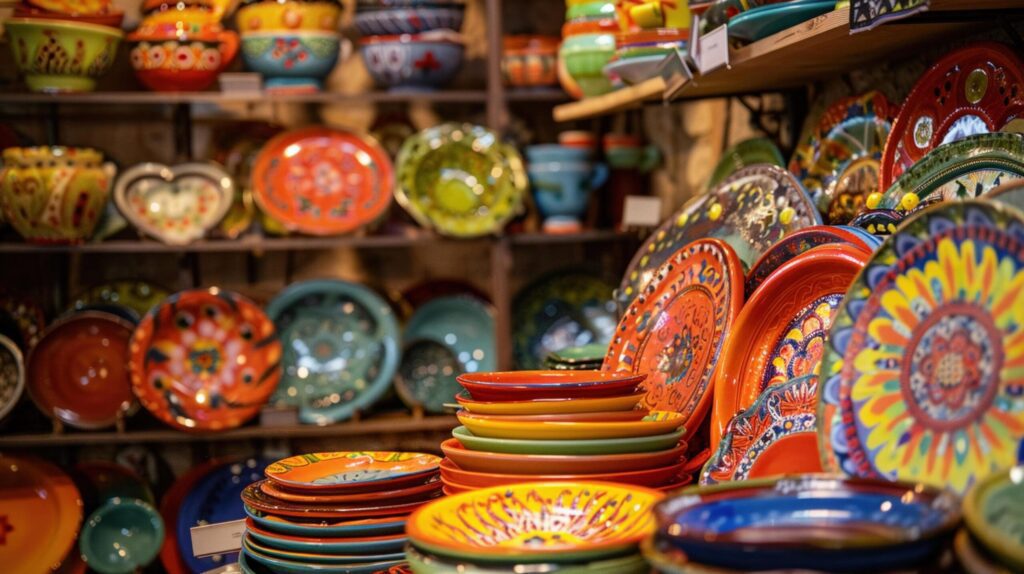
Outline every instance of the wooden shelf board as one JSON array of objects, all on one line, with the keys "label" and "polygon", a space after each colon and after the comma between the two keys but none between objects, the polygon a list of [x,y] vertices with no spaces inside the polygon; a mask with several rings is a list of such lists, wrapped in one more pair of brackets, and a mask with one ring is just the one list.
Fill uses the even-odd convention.
[{"label": "wooden shelf board", "polygon": [[575,102],[554,107],[554,120],[561,122],[598,116],[637,107],[648,101],[661,100],[666,87],[665,81],[660,77],[655,77],[639,84],[618,90],[596,97],[588,98]]},{"label": "wooden shelf board", "polygon": [[460,90],[450,91],[440,90],[436,91],[379,91],[356,94],[346,94],[331,92],[320,92],[308,94],[278,95],[260,93],[248,94],[233,94],[217,92],[150,92],[144,91],[96,92],[73,94],[48,94],[24,92],[0,93],[0,103],[19,104],[219,104],[239,103],[248,104],[273,103],[375,103],[417,101],[425,101],[437,103],[485,103],[488,95],[482,90]]}]

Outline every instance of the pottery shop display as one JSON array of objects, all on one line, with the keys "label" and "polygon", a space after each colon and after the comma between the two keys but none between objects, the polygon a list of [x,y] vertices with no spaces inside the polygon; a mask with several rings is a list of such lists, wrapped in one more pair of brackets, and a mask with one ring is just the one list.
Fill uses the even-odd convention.
[{"label": "pottery shop display", "polygon": [[548,144],[531,146],[524,150],[528,161],[527,170],[534,199],[544,219],[542,228],[549,233],[573,233],[581,231],[591,192],[605,185],[609,172],[606,164],[589,162],[587,151],[558,145]]},{"label": "pottery shop display", "polygon": [[234,31],[224,30],[218,25],[194,25],[184,29],[169,23],[143,25],[127,36],[131,64],[139,81],[147,88],[156,91],[202,91],[214,84],[220,73],[231,65],[239,49],[239,37]]},{"label": "pottery shop display", "polygon": [[557,68],[558,50],[560,42],[558,37],[531,35],[505,35],[503,39],[503,48],[501,65],[503,77],[506,85],[518,88],[540,88],[558,85]]},{"label": "pottery shop display", "polygon": [[437,89],[449,84],[461,68],[465,46],[461,36],[449,30],[434,30],[418,34],[370,36],[360,39],[360,49],[367,69],[379,87],[393,89]]},{"label": "pottery shop display", "polygon": [[92,91],[98,78],[107,72],[113,62],[123,34],[120,30],[106,26],[71,21],[42,18],[9,18],[3,24],[9,37],[13,58],[29,89],[38,92],[55,93]]},{"label": "pottery shop display", "polygon": [[112,164],[103,162],[103,155],[92,148],[52,147],[10,148],[3,150],[3,167],[0,171],[0,205],[3,209],[3,220],[28,241],[40,243],[75,243],[90,239],[103,213],[116,170]]},{"label": "pottery shop display", "polygon": [[339,37],[335,31],[300,30],[276,30],[243,32],[241,38],[242,57],[247,68],[263,75],[263,87],[268,93],[293,94],[318,92],[323,89],[322,83],[334,68],[338,61],[346,58],[352,45]]}]

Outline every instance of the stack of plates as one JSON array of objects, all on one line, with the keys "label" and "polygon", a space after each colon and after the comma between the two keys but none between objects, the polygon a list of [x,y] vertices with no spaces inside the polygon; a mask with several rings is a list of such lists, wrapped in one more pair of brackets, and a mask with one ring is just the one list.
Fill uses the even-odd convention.
[{"label": "stack of plates", "polygon": [[973,486],[965,496],[963,508],[966,528],[957,534],[954,547],[958,558],[965,570],[971,574],[1013,572],[1024,572],[1024,537],[1020,536],[1024,529],[1024,513],[1021,508],[1024,503],[1024,466],[1018,466],[993,474]]},{"label": "stack of plates", "polygon": [[600,370],[608,346],[600,343],[593,343],[587,345],[570,347],[549,353],[544,360],[545,368],[553,370]]},{"label": "stack of plates", "polygon": [[417,574],[464,574],[502,572],[538,572],[566,574],[639,574],[649,572],[649,567],[637,551],[638,543],[654,531],[652,508],[663,495],[651,489],[596,482],[546,482],[487,488],[444,498],[423,507],[410,517],[408,525],[409,544],[407,551],[410,569]]},{"label": "stack of plates", "polygon": [[265,573],[343,572],[353,574],[385,571],[404,562],[405,524],[409,514],[427,502],[441,496],[441,484],[438,480],[439,457],[420,453],[384,452],[335,452],[308,454],[286,458],[267,467],[267,479],[251,484],[241,494],[248,517],[240,561],[243,572],[255,574]]},{"label": "stack of plates", "polygon": [[458,379],[467,391],[456,397],[461,407],[457,417],[463,425],[453,431],[454,438],[441,444],[447,458],[441,463],[441,477],[446,495],[494,486],[541,481],[605,481],[666,490],[688,483],[681,417],[677,412],[638,410],[644,376],[593,371],[523,371],[518,372],[464,374]]}]

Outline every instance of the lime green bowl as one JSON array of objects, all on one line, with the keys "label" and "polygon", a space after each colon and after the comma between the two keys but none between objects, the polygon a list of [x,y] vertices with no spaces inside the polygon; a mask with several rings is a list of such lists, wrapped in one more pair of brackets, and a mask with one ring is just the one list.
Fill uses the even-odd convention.
[{"label": "lime green bowl", "polygon": [[94,89],[96,79],[110,69],[123,34],[119,29],[99,25],[60,20],[31,18],[12,18],[5,22],[15,63],[24,75],[26,83],[31,90],[50,93],[90,91]]},{"label": "lime green bowl", "polygon": [[597,96],[611,91],[612,86],[609,80],[604,75],[603,68],[615,54],[615,39],[614,34],[580,34],[565,38],[560,49],[559,57],[564,62],[567,72],[579,85],[585,96],[590,97]]}]

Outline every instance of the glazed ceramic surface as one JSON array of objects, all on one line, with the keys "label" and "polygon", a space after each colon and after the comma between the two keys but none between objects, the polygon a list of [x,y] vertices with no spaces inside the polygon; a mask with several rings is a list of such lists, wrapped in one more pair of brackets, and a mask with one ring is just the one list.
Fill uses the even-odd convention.
[{"label": "glazed ceramic surface", "polygon": [[615,59],[606,64],[603,70],[607,76],[618,78],[627,85],[635,85],[658,75],[660,67],[667,58],[659,53],[654,55]]},{"label": "glazed ceramic surface", "polygon": [[876,239],[869,235],[862,235],[853,228],[846,229],[840,226],[812,226],[789,234],[774,245],[757,260],[747,274],[744,284],[744,291],[747,298],[774,272],[782,265],[797,256],[809,250],[822,245],[844,243],[857,247],[869,254],[877,248]]},{"label": "glazed ceramic surface", "polygon": [[[425,503],[424,499],[411,502],[396,502],[381,500],[367,504],[342,506],[334,504],[303,504],[271,498],[262,491],[259,483],[252,483],[242,491],[241,498],[245,505],[259,511],[281,516],[307,518],[376,518],[390,516],[406,515]],[[440,496],[441,492],[436,490],[434,497]]]},{"label": "glazed ceramic surface", "polygon": [[357,9],[352,21],[362,36],[383,35],[418,34],[434,30],[450,30],[459,31],[462,25],[466,5],[453,3],[449,5],[417,5],[388,7],[377,9]]},{"label": "glazed ceramic surface", "polygon": [[557,562],[589,560],[621,552],[633,547],[654,530],[651,508],[663,496],[655,491],[638,487],[623,488],[610,483],[563,483],[525,484],[489,488],[444,498],[420,509],[410,517],[407,529],[413,545],[439,555],[469,559],[513,559],[523,563],[552,561]]},{"label": "glazed ceramic surface", "polygon": [[1020,210],[1024,210],[1024,179],[1017,179],[1004,183],[988,192],[986,199],[997,201],[1011,206]]},{"label": "glazed ceramic surface", "polygon": [[550,371],[517,371],[482,373],[467,373],[459,376],[459,382],[475,400],[486,401],[562,398],[584,398],[615,397],[634,394],[645,378],[645,374],[619,373],[603,371]]},{"label": "glazed ceramic surface", "polygon": [[0,170],[0,203],[5,221],[27,240],[44,243],[66,243],[83,241],[90,238],[104,210],[115,170],[112,164],[104,164],[102,153],[88,148],[50,147],[8,148],[3,151],[3,166]]},{"label": "glazed ceramic surface", "polygon": [[433,89],[442,87],[452,81],[462,65],[464,45],[459,36],[443,29],[415,35],[366,36],[360,41],[363,60],[369,72],[379,87],[397,89]]},{"label": "glazed ceramic surface", "polygon": [[505,84],[515,87],[531,88],[557,85],[557,55],[560,38],[552,36],[512,36],[506,35],[503,39],[503,48],[501,66]]},{"label": "glazed ceramic surface", "polygon": [[554,232],[567,226],[572,230],[581,230],[583,217],[585,217],[591,193],[601,187],[607,181],[609,173],[607,164],[584,162],[536,162],[530,161],[527,168],[532,193],[536,204],[544,218],[543,227],[545,231]]},{"label": "glazed ceramic surface", "polygon": [[[159,510],[165,525],[165,534],[164,543],[160,550],[160,561],[168,574],[191,574],[192,570],[184,558],[192,554],[183,554],[180,550],[180,546],[177,531],[181,504],[198,482],[209,473],[224,463],[223,459],[211,459],[201,464],[194,466],[178,477],[162,496],[160,501]],[[190,544],[190,537],[183,543]]]},{"label": "glazed ceramic surface", "polygon": [[710,442],[716,448],[728,422],[737,412],[751,406],[766,388],[815,372],[820,363],[827,334],[847,289],[871,255],[848,244],[828,244],[807,251],[779,267],[753,294],[745,305],[727,342],[721,363],[729,367],[720,369],[716,375]]},{"label": "glazed ceramic surface", "polygon": [[966,528],[961,528],[954,537],[953,547],[956,558],[963,570],[968,574],[1010,574],[1010,570],[997,563],[978,543],[973,540],[971,535]]},{"label": "glazed ceramic surface", "polygon": [[120,30],[106,26],[69,21],[40,18],[10,18],[3,23],[9,38],[14,60],[30,90],[50,93],[91,91],[94,87],[96,79],[104,74],[113,63],[119,43],[124,35]]},{"label": "glazed ceramic surface", "polygon": [[590,473],[541,474],[527,473],[498,473],[471,471],[459,468],[453,461],[445,459],[441,464],[441,478],[448,484],[456,484],[471,489],[509,484],[549,482],[596,481],[652,487],[656,487],[676,481],[682,474],[685,461],[677,460],[669,464],[654,468],[629,471],[607,470]]},{"label": "glazed ceramic surface", "polygon": [[611,91],[612,85],[604,74],[604,68],[615,54],[615,35],[610,33],[583,33],[565,37],[559,51],[559,59],[565,67],[567,72],[579,86],[584,96],[589,97],[595,97]]},{"label": "glazed ceramic surface", "polygon": [[451,397],[455,396],[461,388],[456,377],[467,369],[453,351],[442,342],[428,339],[418,339],[410,342],[403,347],[401,361],[394,383],[395,390],[403,402],[412,409],[422,408],[426,412],[443,413],[451,402]]},{"label": "glazed ceramic surface", "polygon": [[257,0],[242,2],[243,6],[238,11],[236,18],[239,29],[242,33],[262,31],[276,31],[299,30],[333,32],[337,29],[342,10],[341,2],[334,1],[310,1],[306,2],[290,0],[280,1],[265,1]]},{"label": "glazed ceramic surface", "polygon": [[766,138],[753,138],[738,143],[724,152],[713,170],[711,178],[708,183],[708,188],[714,188],[722,181],[743,168],[758,164],[766,164],[780,166],[784,166],[785,162],[777,146],[770,140]]},{"label": "glazed ceramic surface", "polygon": [[94,285],[77,294],[68,308],[81,311],[85,307],[97,305],[120,305],[130,308],[140,316],[144,315],[153,307],[170,295],[169,291],[161,286],[141,280],[116,280],[105,283]]},{"label": "glazed ceramic surface", "polygon": [[404,532],[405,521],[404,517],[391,517],[364,519],[307,519],[269,515],[245,506],[246,515],[262,528],[273,532],[307,538],[344,537],[348,538],[374,536],[393,535]]},{"label": "glazed ceramic surface", "polygon": [[83,524],[79,544],[82,555],[88,567],[102,574],[129,574],[150,563],[158,554],[164,538],[164,526],[161,516],[149,503],[134,499],[115,498],[108,501],[90,515],[87,521]]},{"label": "glazed ceramic surface", "polygon": [[660,411],[652,413],[640,421],[632,422],[529,422],[500,420],[499,417],[489,417],[464,413],[458,415],[459,421],[469,429],[475,436],[494,438],[575,440],[613,438],[621,438],[658,435],[672,432],[683,426],[683,418],[679,413]]},{"label": "glazed ceramic surface", "polygon": [[679,444],[683,434],[682,430],[662,435],[604,439],[574,440],[543,439],[539,440],[521,439],[501,439],[477,436],[464,427],[459,426],[451,434],[468,449],[479,451],[518,454],[555,455],[594,455],[650,452],[673,448]]},{"label": "glazed ceramic surface", "polygon": [[466,392],[461,392],[455,397],[460,407],[470,412],[494,415],[528,415],[578,413],[594,413],[632,410],[639,405],[644,396],[644,393],[610,397],[586,398],[568,398],[534,399],[515,401],[479,401],[472,399]]},{"label": "glazed ceramic surface", "polygon": [[11,412],[21,397],[25,387],[25,367],[21,351],[13,341],[4,335],[0,335],[0,421]]},{"label": "glazed ceramic surface", "polygon": [[742,169],[724,181],[708,193],[695,198],[674,214],[645,241],[628,266],[616,295],[623,309],[653,280],[659,267],[680,248],[699,238],[710,237],[721,239],[731,246],[745,266],[751,266],[761,254],[785,235],[798,229],[821,223],[820,215],[812,200],[792,174],[777,166],[757,165]]},{"label": "glazed ceramic surface", "polygon": [[[416,574],[515,574],[517,568],[501,565],[479,565],[467,562],[443,558],[418,551],[414,546],[408,545],[405,550],[411,571]],[[580,565],[543,564],[544,571],[561,574],[648,574],[650,567],[641,555],[635,554],[626,557],[592,561]]]},{"label": "glazed ceramic surface", "polygon": [[879,191],[887,190],[902,173],[936,147],[959,140],[971,135],[999,131],[1008,122],[1024,113],[1024,63],[1011,47],[993,42],[980,42],[952,51],[937,62],[918,80],[896,117],[881,160]]},{"label": "glazed ceramic surface", "polygon": [[83,504],[76,486],[66,474],[54,465],[37,459],[3,454],[0,458],[0,541],[0,561],[13,572],[48,572],[56,570],[76,540],[83,515]]},{"label": "glazed ceramic surface", "polygon": [[393,313],[387,303],[374,292],[363,286],[338,280],[314,280],[294,284],[279,294],[267,307],[267,312],[274,322],[283,348],[282,381],[272,399],[273,404],[299,407],[301,421],[313,424],[327,424],[347,419],[356,411],[367,408],[386,391],[398,365],[398,325]]},{"label": "glazed ceramic surface", "polygon": [[507,221],[520,213],[527,184],[522,159],[514,148],[501,142],[497,134],[480,126],[450,123],[426,129],[406,140],[397,158],[398,184],[395,191],[397,200],[419,224],[445,235],[470,237],[499,232]]},{"label": "glazed ceramic surface", "polygon": [[253,519],[246,519],[246,530],[250,538],[266,546],[280,549],[325,554],[364,554],[385,553],[402,550],[408,539],[404,534],[398,534],[375,537],[351,538],[311,538],[300,536],[293,536],[267,530],[260,528]]},{"label": "glazed ceramic surface", "polygon": [[964,502],[964,518],[969,529],[988,551],[1007,565],[1015,569],[1024,569],[1024,541],[1021,536],[1024,531],[1024,513],[1022,507],[1024,503],[1024,466],[1016,466],[1007,470],[995,473],[978,483],[966,496]]},{"label": "glazed ceramic surface", "polygon": [[212,288],[178,292],[150,311],[136,329],[130,343],[130,368],[133,391],[143,406],[164,423],[183,430],[218,430],[237,427],[256,414],[274,391],[280,378],[281,347],[273,324],[258,306],[237,293]]},{"label": "glazed ceramic surface", "polygon": [[428,475],[438,469],[440,460],[437,456],[419,453],[342,451],[344,452],[317,453],[295,456],[278,461],[267,468],[266,474],[269,479],[283,486],[305,490],[340,490],[352,487],[385,485],[394,480]]},{"label": "glazed ceramic surface", "polygon": [[[312,564],[305,560],[301,561],[275,557],[262,553],[243,541],[243,552],[240,561],[243,568],[252,568],[248,566],[248,561],[252,561],[256,564],[255,568],[261,568],[257,573],[284,574],[371,574],[384,571],[391,567],[401,564],[402,560],[393,560],[378,562],[363,562],[352,564],[337,565],[325,564]],[[252,570],[255,574],[257,570]]]},{"label": "glazed ceramic surface", "polygon": [[1021,320],[1015,311],[1024,308],[1024,291],[1016,287],[1024,282],[1024,221],[1019,214],[994,203],[967,201],[935,206],[906,221],[878,251],[850,287],[829,331],[821,366],[822,388],[818,414],[819,442],[825,469],[858,476],[916,480],[942,484],[961,494],[978,480],[1018,462],[1024,427],[1021,415],[1021,381],[1014,367],[1024,351],[1018,336]]},{"label": "glazed ceramic surface", "polygon": [[159,91],[202,91],[211,86],[217,79],[220,72],[229,67],[236,56],[239,46],[239,37],[235,32],[222,29],[218,26],[210,26],[197,33],[183,30],[172,24],[143,26],[128,36],[130,61],[139,81],[149,89]]},{"label": "glazed ceramic surface", "polygon": [[729,19],[728,26],[729,39],[744,42],[753,42],[767,37],[817,17],[833,10],[835,6],[834,0],[826,0],[815,2],[785,2],[778,4],[761,6],[747,10]]},{"label": "glazed ceramic surface", "polygon": [[516,474],[591,474],[611,471],[624,472],[662,467],[676,463],[683,459],[685,452],[685,445],[648,453],[636,453],[597,455],[530,455],[484,452],[467,449],[456,439],[448,439],[441,444],[441,448],[447,457],[463,469],[476,472]]},{"label": "glazed ceramic surface", "polygon": [[242,56],[247,68],[264,75],[264,86],[267,91],[282,93],[304,93],[320,91],[322,82],[334,68],[342,52],[342,47],[349,48],[351,44],[343,43],[335,31],[280,30],[276,31],[259,31],[243,33],[241,38]]},{"label": "glazed ceramic surface", "polygon": [[691,243],[674,254],[657,272],[656,276],[623,314],[602,367],[605,371],[646,373],[644,405],[649,408],[680,412],[682,422],[696,428],[710,408],[712,379],[726,338],[743,304],[742,265],[732,248],[718,239],[703,239]]}]

